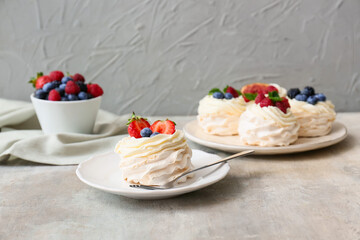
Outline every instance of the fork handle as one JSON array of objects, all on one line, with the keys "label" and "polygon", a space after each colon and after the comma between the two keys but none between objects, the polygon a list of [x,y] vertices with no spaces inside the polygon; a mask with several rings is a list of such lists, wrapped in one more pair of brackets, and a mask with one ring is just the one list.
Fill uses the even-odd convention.
[{"label": "fork handle", "polygon": [[175,182],[179,179],[189,174],[197,171],[200,170],[204,169],[211,166],[225,162],[226,162],[233,159],[241,156],[245,156],[250,154],[254,152],[254,150],[247,150],[236,154],[223,158],[213,163],[206,165],[203,166],[192,170],[182,174],[180,176],[173,180]]}]

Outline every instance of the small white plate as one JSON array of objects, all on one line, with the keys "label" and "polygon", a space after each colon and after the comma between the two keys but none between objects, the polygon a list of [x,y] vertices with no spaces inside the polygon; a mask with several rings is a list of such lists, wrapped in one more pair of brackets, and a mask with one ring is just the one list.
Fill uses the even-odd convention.
[{"label": "small white plate", "polygon": [[[119,157],[116,153],[111,152],[105,154],[93,157],[79,164],[76,173],[79,179],[86,184],[90,186],[104,191],[123,196],[136,199],[159,199],[168,198],[194,191],[203,188],[219,181],[226,176],[230,168],[227,163],[214,166],[195,172],[193,178],[188,178],[186,182],[178,185],[175,188],[163,190],[152,190],[136,189],[129,187],[129,183],[125,182],[122,178],[122,174],[119,166]],[[191,161],[195,168],[214,162],[221,159],[219,156],[198,150],[193,150],[193,155]]]},{"label": "small white plate", "polygon": [[204,133],[198,124],[197,120],[193,120],[185,125],[184,129],[183,129],[187,138],[201,145],[212,148],[228,152],[235,153],[245,150],[252,149],[256,151],[252,154],[265,155],[284,154],[308,151],[311,150],[322,148],[333,145],[345,139],[347,135],[347,131],[346,127],[342,124],[338,122],[334,122],[332,130],[328,135],[319,137],[305,138],[300,138],[293,144],[288,146],[282,147],[270,147],[248,146],[242,145],[238,143],[238,136],[220,136],[212,135]]}]

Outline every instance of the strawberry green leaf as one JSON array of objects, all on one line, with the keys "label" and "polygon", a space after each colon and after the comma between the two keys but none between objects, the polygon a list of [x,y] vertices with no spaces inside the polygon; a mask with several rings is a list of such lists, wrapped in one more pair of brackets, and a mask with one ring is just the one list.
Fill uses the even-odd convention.
[{"label": "strawberry green leaf", "polygon": [[239,90],[238,90],[236,90],[240,97],[242,94]]},{"label": "strawberry green leaf", "polygon": [[220,92],[222,91],[218,88],[214,88],[210,90],[208,94],[209,95],[211,95],[216,92]]},{"label": "strawberry green leaf", "polygon": [[229,86],[228,84],[223,90],[223,91],[225,94]]}]

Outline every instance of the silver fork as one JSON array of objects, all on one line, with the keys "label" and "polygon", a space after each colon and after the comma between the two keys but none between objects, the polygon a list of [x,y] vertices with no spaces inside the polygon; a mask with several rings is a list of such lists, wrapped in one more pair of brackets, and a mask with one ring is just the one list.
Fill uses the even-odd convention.
[{"label": "silver fork", "polygon": [[165,184],[157,186],[142,185],[138,184],[128,185],[133,188],[138,188],[150,190],[163,190],[168,189],[174,187],[174,184],[181,178],[189,174],[194,172],[208,167],[213,166],[217,164],[223,163],[238,157],[248,155],[254,152],[254,150],[247,150],[227,157],[219,160],[215,162],[192,170],[188,172],[182,174],[173,180]]}]

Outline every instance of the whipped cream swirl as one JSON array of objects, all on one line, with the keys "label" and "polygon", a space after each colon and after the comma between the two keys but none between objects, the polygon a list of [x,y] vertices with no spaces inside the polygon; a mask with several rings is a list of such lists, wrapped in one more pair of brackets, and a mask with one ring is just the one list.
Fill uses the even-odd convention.
[{"label": "whipped cream swirl", "polygon": [[240,116],[238,129],[240,141],[242,144],[260,146],[285,146],[289,145],[297,140],[299,125],[289,109],[287,109],[287,113],[284,113],[276,107],[271,106],[267,107],[261,107],[257,104],[251,104],[244,113]]},{"label": "whipped cream swirl", "polygon": [[288,99],[291,106],[291,110],[297,119],[300,126],[299,132],[299,136],[304,137],[311,137],[322,136],[326,135],[330,132],[332,128],[332,124],[336,117],[335,108],[331,101],[321,102],[316,103],[318,104],[313,105],[303,101],[299,101],[295,99]]},{"label": "whipped cream swirl", "polygon": [[[121,160],[119,165],[122,171],[123,178],[127,181],[133,183],[138,183],[146,185],[160,185],[171,181],[183,173],[189,171],[192,167],[191,160],[192,152],[186,142],[184,134],[181,130],[176,130],[175,134],[160,134],[150,138],[140,138],[126,137],[119,141],[115,148],[115,152],[120,155]],[[187,177],[183,177],[178,181],[185,181]]]},{"label": "whipped cream swirl", "polygon": [[227,99],[216,99],[209,95],[206,96],[199,102],[198,115],[197,119],[200,126],[205,132],[209,134],[220,135],[237,135],[238,121],[239,117],[246,109],[246,103],[241,96],[237,98]]}]

